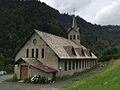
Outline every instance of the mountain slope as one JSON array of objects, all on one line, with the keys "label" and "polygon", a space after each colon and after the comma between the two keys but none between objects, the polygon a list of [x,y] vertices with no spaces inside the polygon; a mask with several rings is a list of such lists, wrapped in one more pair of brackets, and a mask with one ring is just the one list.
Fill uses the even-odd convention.
[{"label": "mountain slope", "polygon": [[120,88],[120,84],[119,86],[120,82],[120,59],[118,60],[114,60],[110,62],[109,61],[109,65],[104,70],[99,73],[96,74],[96,75],[86,78],[78,83],[68,87],[64,88],[64,90],[119,90]]},{"label": "mountain slope", "polygon": [[[55,10],[55,9],[48,6],[44,3],[43,3],[36,1],[21,2],[17,1],[5,0],[1,0],[0,3],[0,46],[0,53],[1,53],[6,57],[12,57],[13,53],[15,52],[20,45],[32,31],[33,29],[37,29],[42,31],[58,35],[58,36],[67,37],[67,31],[70,26],[71,26],[72,16],[65,14],[60,14],[59,11]],[[97,54],[98,54],[105,48],[110,46],[119,45],[120,43],[120,26],[106,26],[94,25],[77,16],[76,18],[78,23],[79,28],[80,26],[81,39],[81,43],[87,47],[91,49]]]}]

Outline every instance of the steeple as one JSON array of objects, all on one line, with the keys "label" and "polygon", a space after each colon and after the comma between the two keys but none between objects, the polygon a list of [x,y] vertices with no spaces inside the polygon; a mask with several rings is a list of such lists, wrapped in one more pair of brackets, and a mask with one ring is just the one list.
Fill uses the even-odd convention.
[{"label": "steeple", "polygon": [[70,29],[68,31],[68,39],[72,40],[74,42],[79,45],[80,45],[80,34],[79,29],[77,25],[76,18],[75,20],[75,15],[73,15],[72,25]]},{"label": "steeple", "polygon": [[76,29],[77,27],[77,23],[75,17],[75,15],[73,15],[72,27],[72,28]]}]

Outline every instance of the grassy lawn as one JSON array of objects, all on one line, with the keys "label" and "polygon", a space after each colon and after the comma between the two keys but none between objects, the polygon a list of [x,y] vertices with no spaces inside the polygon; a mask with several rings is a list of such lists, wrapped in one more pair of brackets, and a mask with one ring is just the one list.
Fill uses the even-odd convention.
[{"label": "grassy lawn", "polygon": [[109,62],[109,64],[105,69],[98,73],[92,76],[90,76],[84,79],[79,81],[76,83],[75,83],[72,85],[67,86],[62,89],[65,90],[120,90],[120,59],[118,60],[113,60]]}]

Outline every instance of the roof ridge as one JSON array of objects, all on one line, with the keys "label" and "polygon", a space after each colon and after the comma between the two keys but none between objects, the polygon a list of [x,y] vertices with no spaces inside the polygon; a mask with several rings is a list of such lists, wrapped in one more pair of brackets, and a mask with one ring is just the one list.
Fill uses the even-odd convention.
[{"label": "roof ridge", "polygon": [[50,35],[63,39],[67,40],[71,42],[72,42],[77,45],[76,43],[66,38],[59,36],[58,36],[54,34],[49,33],[37,30],[38,29],[34,29],[34,31],[38,33],[39,32],[44,33]]}]

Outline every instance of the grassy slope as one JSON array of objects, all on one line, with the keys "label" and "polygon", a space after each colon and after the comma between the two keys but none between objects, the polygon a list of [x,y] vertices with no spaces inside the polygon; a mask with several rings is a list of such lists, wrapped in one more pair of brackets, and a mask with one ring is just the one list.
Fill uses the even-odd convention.
[{"label": "grassy slope", "polygon": [[71,86],[64,88],[66,90],[120,90],[120,58],[119,60],[113,61],[111,61],[109,65],[104,70],[97,74],[93,76],[91,76],[81,81],[78,82],[80,83],[77,83]]}]

